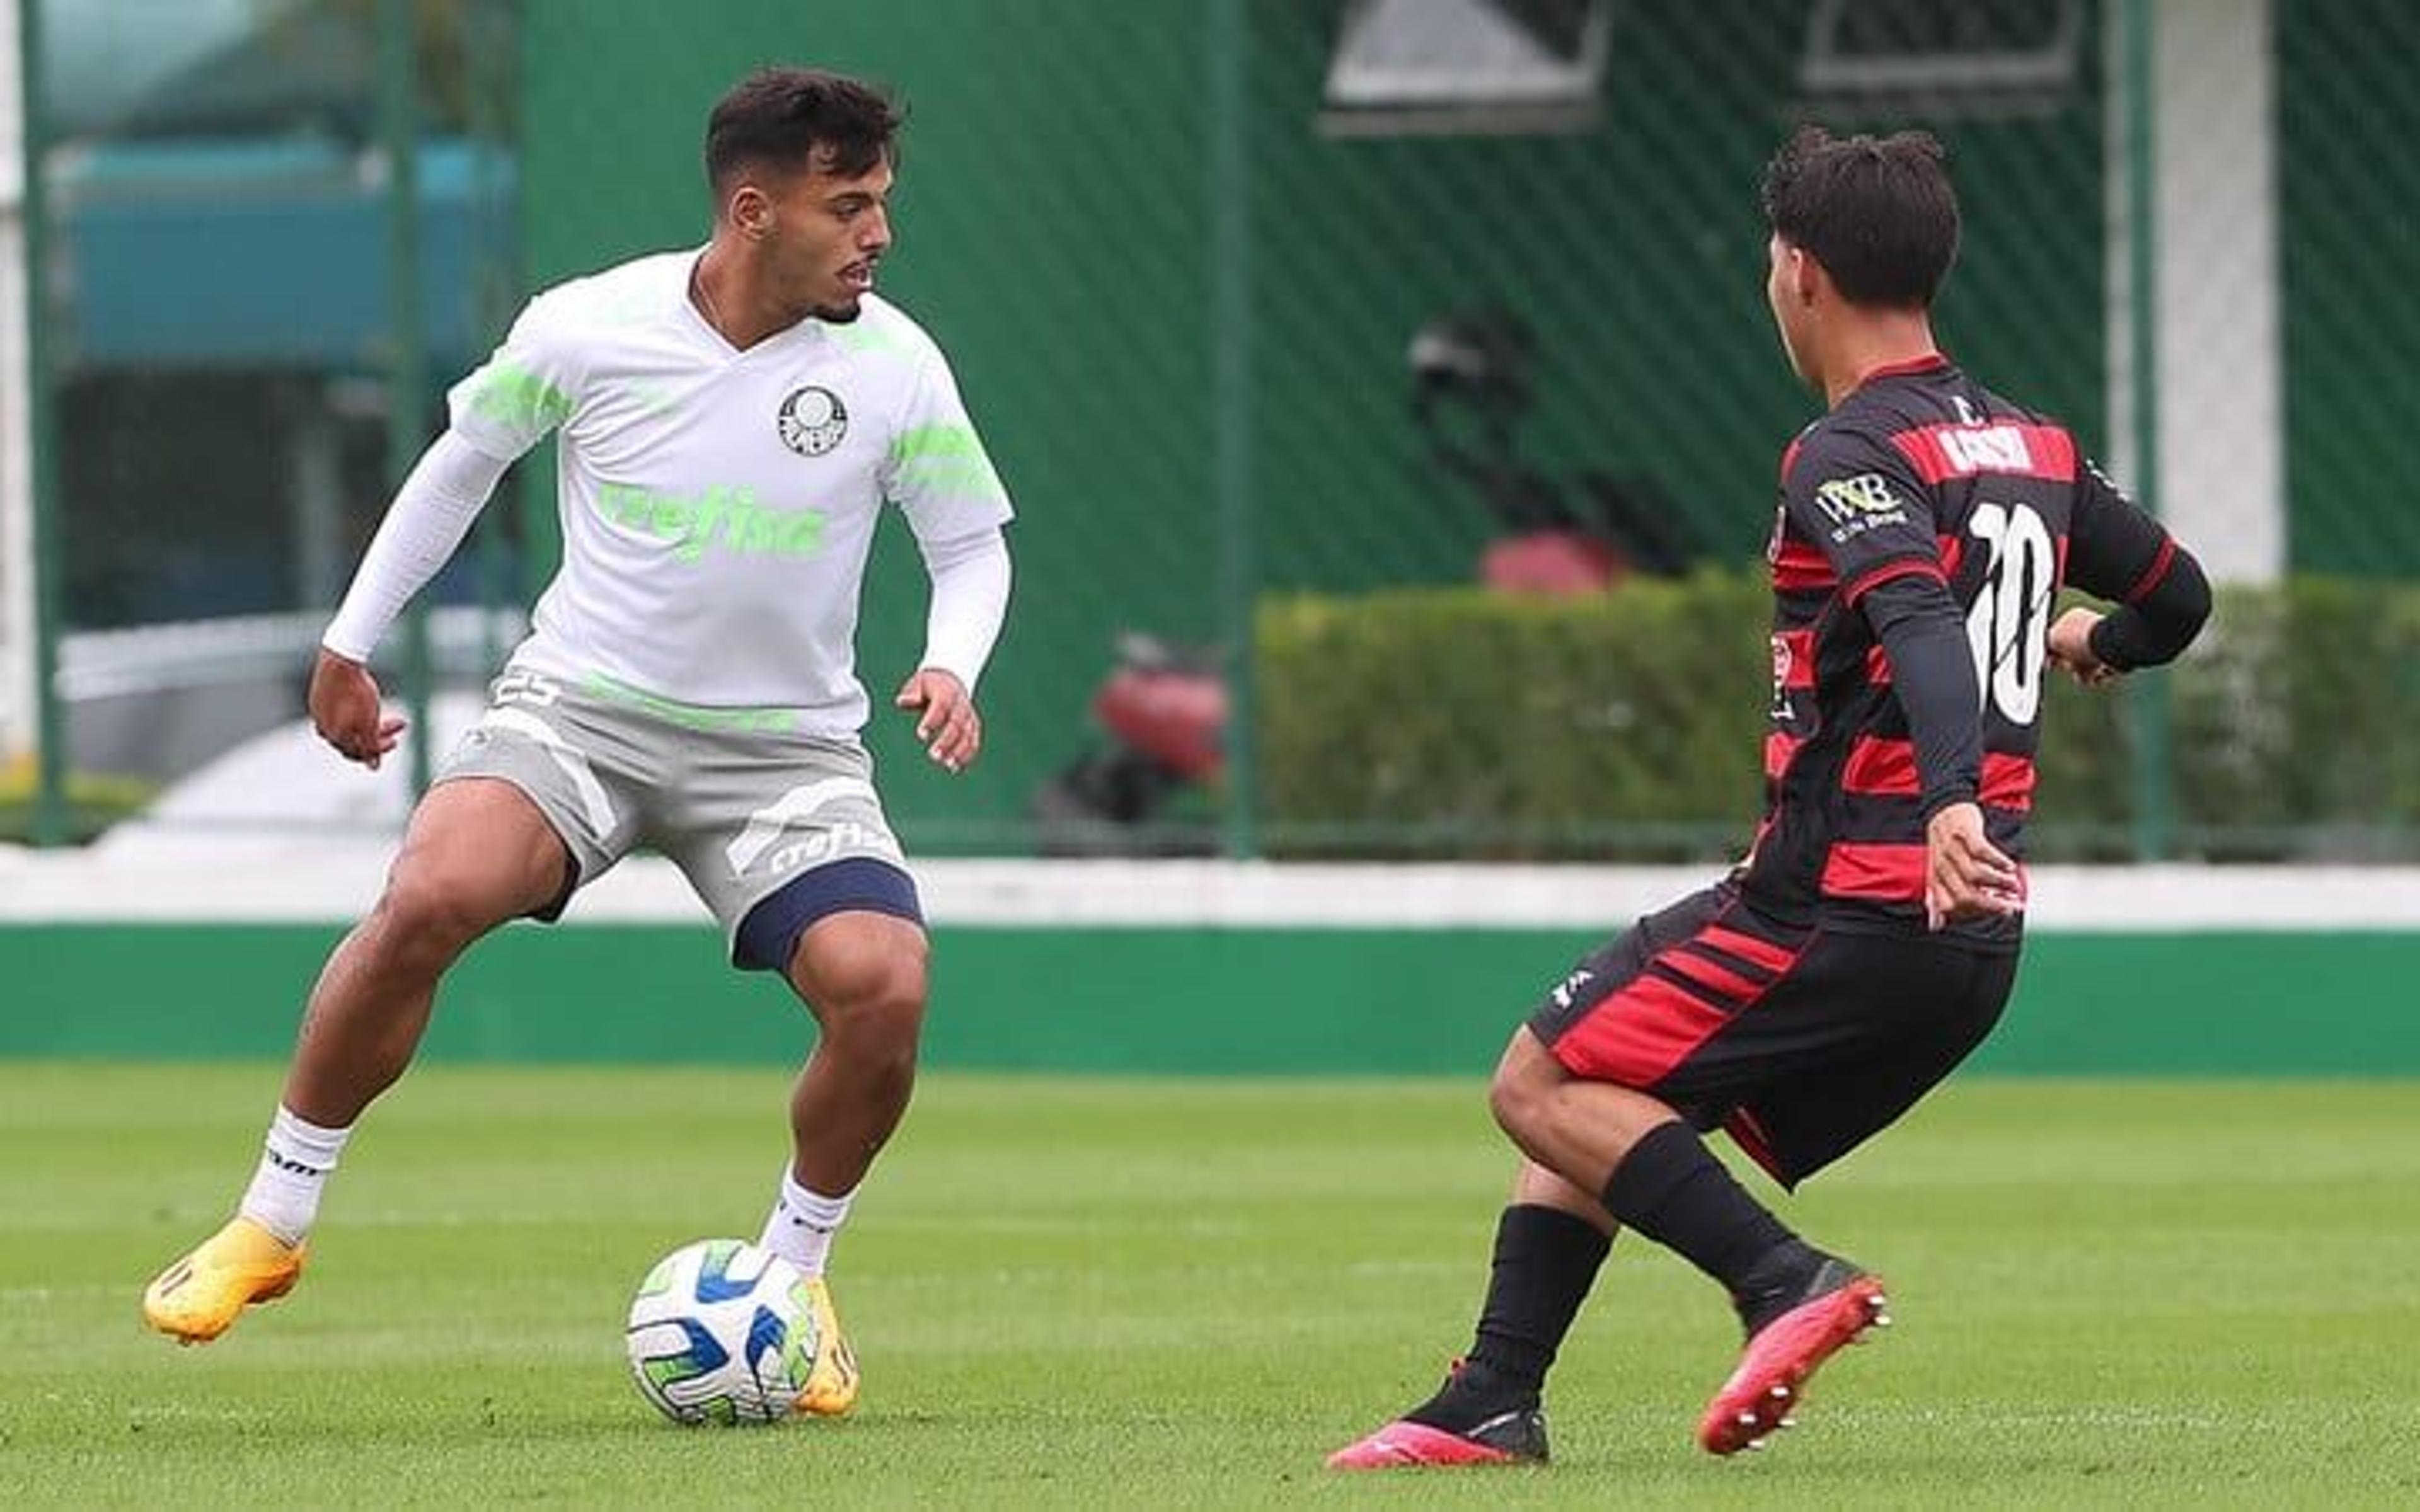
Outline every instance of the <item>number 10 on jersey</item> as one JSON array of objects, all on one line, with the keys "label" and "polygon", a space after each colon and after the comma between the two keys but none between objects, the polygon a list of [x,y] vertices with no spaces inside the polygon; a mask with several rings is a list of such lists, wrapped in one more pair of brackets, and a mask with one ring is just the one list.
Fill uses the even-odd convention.
[{"label": "number 10 on jersey", "polygon": [[1968,615],[1966,627],[1983,705],[2019,726],[2032,724],[2039,711],[2045,660],[2047,633],[2055,582],[2055,550],[2040,515],[2026,505],[1979,501],[1974,509],[1967,530],[1989,548],[1991,557],[1984,582]]}]

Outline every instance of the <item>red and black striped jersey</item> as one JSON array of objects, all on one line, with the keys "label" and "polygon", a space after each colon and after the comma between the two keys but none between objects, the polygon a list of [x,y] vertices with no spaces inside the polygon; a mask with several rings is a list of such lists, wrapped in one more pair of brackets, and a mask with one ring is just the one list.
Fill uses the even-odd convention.
[{"label": "red and black striped jersey", "polygon": [[[2104,599],[2129,601],[2151,591],[2175,555],[2168,534],[2083,457],[2068,430],[1990,392],[1939,357],[1880,369],[1797,437],[1784,455],[1775,529],[1768,551],[1775,594],[1771,722],[1765,750],[1767,810],[1741,882],[1751,902],[1785,919],[1889,932],[1924,932],[1926,779],[1896,689],[1891,662],[1860,604],[1879,585],[1910,577],[1941,585],[1965,626],[1978,696],[1980,767],[1958,781],[1982,804],[1992,842],[2020,860],[2033,795],[2048,625],[2062,582]],[[1956,925],[1954,934],[1976,943],[2013,944],[2022,926],[2010,918]]]}]

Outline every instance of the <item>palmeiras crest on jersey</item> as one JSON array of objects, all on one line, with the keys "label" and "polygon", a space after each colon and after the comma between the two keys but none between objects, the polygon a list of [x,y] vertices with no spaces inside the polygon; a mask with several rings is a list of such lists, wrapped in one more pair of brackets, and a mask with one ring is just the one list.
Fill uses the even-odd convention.
[{"label": "palmeiras crest on jersey", "polygon": [[821,456],[835,448],[846,434],[849,415],[841,398],[830,389],[810,385],[793,390],[781,405],[777,417],[778,433],[784,446],[802,456]]}]

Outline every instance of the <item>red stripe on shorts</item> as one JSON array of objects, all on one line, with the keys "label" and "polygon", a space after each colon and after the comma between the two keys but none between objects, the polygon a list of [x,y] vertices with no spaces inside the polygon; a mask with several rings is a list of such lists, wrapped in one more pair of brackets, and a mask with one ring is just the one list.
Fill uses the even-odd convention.
[{"label": "red stripe on shorts", "polygon": [[1759,937],[1731,929],[1717,923],[1704,928],[1693,938],[1779,974],[1787,970],[1796,958],[1796,952]]},{"label": "red stripe on shorts", "polygon": [[[1552,1052],[1566,1068],[1582,1077],[1643,1088],[1661,1081],[1740,1012],[1749,1009],[1781,980],[1797,959],[1797,952],[1716,923],[1652,956],[1646,964],[1689,979],[1690,986],[1645,970],[1603,999],[1556,1041]],[[1757,984],[1683,948],[1692,943],[1714,948],[1775,973],[1775,980]],[[1721,993],[1728,1003],[1710,1002],[1703,993]]]},{"label": "red stripe on shorts", "polygon": [[1748,1107],[1733,1109],[1722,1125],[1738,1147],[1759,1165],[1786,1186],[1790,1183],[1772,1147],[1771,1137]]},{"label": "red stripe on shorts", "polygon": [[1658,954],[1651,964],[1685,978],[1694,984],[1720,997],[1741,1003],[1753,1000],[1762,986],[1717,963],[1676,946]]},{"label": "red stripe on shorts", "polygon": [[1584,1077],[1643,1088],[1661,1080],[1730,1021],[1731,1014],[1711,1005],[1684,988],[1659,977],[1641,975],[1601,1001],[1554,1045],[1554,1054],[1568,1069]]}]

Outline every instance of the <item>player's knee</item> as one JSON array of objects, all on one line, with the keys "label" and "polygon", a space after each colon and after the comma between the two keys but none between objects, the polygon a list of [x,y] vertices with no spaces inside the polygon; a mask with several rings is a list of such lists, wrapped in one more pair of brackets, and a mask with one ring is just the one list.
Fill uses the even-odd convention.
[{"label": "player's knee", "polygon": [[492,912],[472,890],[450,883],[440,874],[418,872],[392,877],[374,913],[374,947],[384,963],[401,968],[441,970],[497,921]]},{"label": "player's knee", "polygon": [[844,1054],[871,1072],[884,1070],[905,1072],[911,1070],[929,989],[926,963],[922,949],[861,952],[817,973],[808,995],[816,1011],[825,1037],[836,1053]]},{"label": "player's knee", "polygon": [[1509,1079],[1500,1069],[1490,1084],[1489,1105],[1491,1114],[1498,1127],[1517,1143],[1521,1141],[1522,1131],[1528,1122],[1533,1100],[1528,1089],[1516,1080]]},{"label": "player's knee", "polygon": [[1525,1030],[1517,1032],[1491,1080],[1489,1095],[1490,1111],[1499,1128],[1517,1144],[1528,1149],[1528,1136],[1543,1116],[1547,1099],[1560,1079],[1550,1056]]}]

